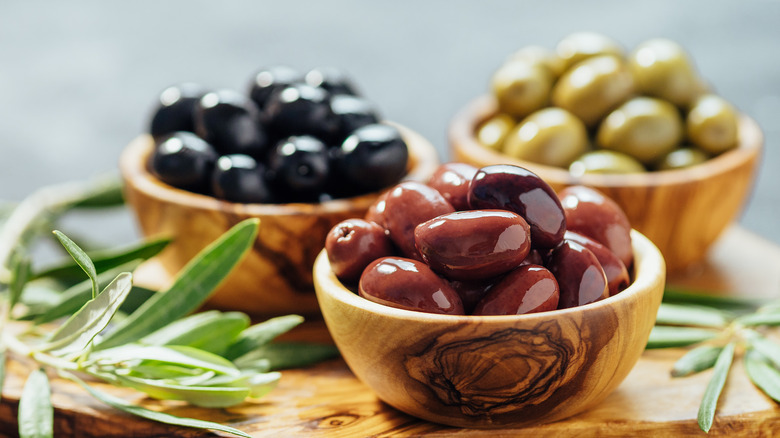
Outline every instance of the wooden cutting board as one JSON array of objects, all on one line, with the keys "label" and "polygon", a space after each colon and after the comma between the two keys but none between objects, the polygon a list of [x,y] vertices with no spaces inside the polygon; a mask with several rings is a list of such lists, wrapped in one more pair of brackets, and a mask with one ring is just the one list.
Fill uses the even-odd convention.
[{"label": "wooden cutting board", "polygon": [[[284,371],[279,387],[261,400],[226,409],[199,409],[175,402],[164,402],[148,399],[131,390],[95,383],[100,389],[155,410],[228,424],[257,437],[276,436],[290,437],[301,436],[343,437],[386,436],[480,437],[529,436],[537,437],[650,435],[655,436],[703,436],[696,423],[698,406],[711,371],[689,377],[672,379],[669,374],[672,365],[686,350],[680,349],[647,351],[624,382],[601,404],[586,412],[563,421],[525,429],[487,431],[450,428],[415,419],[396,410],[378,400],[369,389],[354,377],[342,360],[336,359],[309,368]],[[673,286],[713,291],[719,294],[780,298],[780,248],[740,228],[733,228],[724,235],[713,249],[707,261],[684,272],[670,275],[667,282]],[[222,436],[210,432],[163,425],[129,416],[107,407],[94,400],[75,384],[51,376],[55,412],[55,435],[59,437],[118,437],[139,436],[191,437]],[[737,360],[729,376],[710,436],[780,436],[780,407],[753,386],[744,373],[741,362]],[[7,362],[8,376],[0,405],[0,436],[16,436],[15,420],[24,380],[33,366],[30,362],[13,358]],[[321,321],[310,321],[293,336],[328,339]]]}]

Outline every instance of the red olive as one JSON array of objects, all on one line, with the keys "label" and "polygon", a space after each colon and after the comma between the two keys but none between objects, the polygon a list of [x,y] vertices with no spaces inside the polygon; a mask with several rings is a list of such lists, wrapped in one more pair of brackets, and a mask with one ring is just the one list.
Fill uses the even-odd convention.
[{"label": "red olive", "polygon": [[364,270],[359,283],[359,295],[376,303],[398,308],[433,313],[463,315],[464,311],[462,301],[457,293],[446,280],[438,276],[423,263],[415,260],[397,257],[386,257],[374,261]]},{"label": "red olive", "polygon": [[583,235],[570,231],[566,231],[564,239],[576,242],[588,249],[595,255],[604,270],[607,280],[609,292],[609,296],[614,295],[626,288],[630,283],[630,278],[627,269],[623,263],[610,249],[591,239]]},{"label": "red olive", "polygon": [[376,200],[368,209],[364,217],[366,221],[375,223],[381,227],[385,229],[385,217],[384,217],[386,206],[386,199],[389,192],[385,192],[378,196]]},{"label": "red olive", "polygon": [[468,194],[470,183],[478,169],[466,163],[447,163],[439,166],[434,173],[428,183],[429,186],[439,191],[446,200],[458,211],[469,210],[468,198]]},{"label": "red olive", "polygon": [[557,309],[559,301],[559,287],[554,275],[544,267],[536,265],[524,265],[511,272],[492,288],[484,298],[478,303],[473,312],[474,315],[510,315],[543,312]]},{"label": "red olive", "polygon": [[404,256],[418,260],[422,259],[415,247],[414,236],[415,227],[421,223],[443,214],[454,212],[453,208],[437,190],[417,182],[406,182],[399,184],[389,191],[386,198],[384,215],[385,225],[391,239],[396,245]]},{"label": "red olive", "polygon": [[498,276],[500,277],[477,280],[454,280],[450,282],[450,284],[460,297],[462,301],[465,313],[470,314],[478,303],[488,292],[493,286],[503,278],[503,276]]},{"label": "red olive", "polygon": [[611,250],[628,267],[632,267],[633,257],[630,234],[631,226],[624,212],[614,201],[595,189],[582,186],[572,186],[561,191],[558,195],[566,215],[567,229],[578,233],[597,241]]},{"label": "red olive", "polygon": [[519,265],[543,265],[543,258],[539,251],[535,249],[532,249],[525,258]]},{"label": "red olive", "polygon": [[392,245],[383,228],[374,223],[359,219],[350,219],[341,222],[332,228],[326,237],[325,246],[332,269],[336,276],[344,282],[356,282],[367,265],[378,258],[392,255]]},{"label": "red olive", "polygon": [[574,307],[598,301],[608,296],[607,280],[604,272],[596,257],[592,252],[576,242],[570,241],[564,241],[551,252],[547,265],[548,269],[552,272],[558,283],[560,290],[560,299],[558,305],[559,309]]},{"label": "red olive", "polygon": [[509,165],[493,165],[484,167],[478,170],[471,183],[469,193],[469,203],[472,209],[500,209],[512,211],[523,217],[530,224],[532,244],[534,248],[553,248],[563,240],[563,235],[566,229],[566,219],[560,201],[551,187],[538,176],[532,172],[521,167]]}]

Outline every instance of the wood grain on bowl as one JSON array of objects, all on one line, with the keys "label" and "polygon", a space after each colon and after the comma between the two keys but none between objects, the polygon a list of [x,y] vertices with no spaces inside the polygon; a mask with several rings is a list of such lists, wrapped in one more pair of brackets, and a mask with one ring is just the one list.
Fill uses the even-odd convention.
[{"label": "wood grain on bowl", "polygon": [[756,122],[746,116],[741,116],[739,130],[739,147],[688,169],[651,172],[639,174],[612,175],[590,174],[578,177],[571,174],[565,169],[519,160],[482,146],[476,141],[475,132],[480,125],[497,111],[497,105],[491,97],[485,96],[471,102],[452,119],[449,129],[449,138],[453,159],[480,167],[495,164],[512,164],[527,168],[537,174],[558,191],[568,186],[580,184],[598,189],[617,202],[625,212],[633,227],[651,239],[663,253],[670,271],[681,269],[702,259],[711,245],[738,216],[747,202],[757,171],[763,144],[763,135]]}]

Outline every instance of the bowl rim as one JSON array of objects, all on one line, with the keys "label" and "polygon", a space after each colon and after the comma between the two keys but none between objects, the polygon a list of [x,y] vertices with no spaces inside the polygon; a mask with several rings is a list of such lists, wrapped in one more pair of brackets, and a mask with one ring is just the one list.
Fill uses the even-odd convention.
[{"label": "bowl rim", "polygon": [[335,300],[352,307],[378,316],[408,321],[445,324],[471,323],[484,324],[500,324],[524,322],[534,323],[546,321],[551,317],[571,315],[586,312],[596,312],[600,309],[623,302],[630,302],[640,295],[652,292],[655,285],[660,282],[662,291],[665,280],[665,262],[658,248],[646,237],[636,230],[631,230],[632,245],[634,252],[634,262],[635,278],[629,287],[614,295],[599,301],[575,307],[544,312],[519,315],[458,315],[436,314],[403,309],[383,305],[361,297],[344,286],[332,271],[325,248],[319,253],[314,265],[314,281],[318,299],[321,294],[327,294]]},{"label": "bowl rim", "polygon": [[[310,214],[315,215],[353,211],[357,209],[367,209],[376,199],[378,195],[389,188],[352,197],[335,199],[317,203],[283,203],[277,204],[239,203],[222,200],[207,195],[191,192],[168,185],[152,175],[147,168],[148,157],[152,153],[154,141],[150,134],[141,134],[133,139],[120,154],[119,165],[120,173],[126,184],[150,197],[158,199],[164,202],[201,210],[234,212],[238,211],[251,216],[271,215],[276,216]],[[398,128],[407,145],[413,166],[401,180],[420,180],[431,175],[439,163],[438,155],[434,146],[420,134],[395,122],[385,121],[380,122]]]},{"label": "bowl rim", "polygon": [[491,162],[517,165],[528,168],[537,173],[542,174],[545,181],[570,185],[583,185],[597,187],[609,187],[672,186],[706,179],[713,175],[725,173],[753,159],[761,152],[764,141],[763,133],[755,120],[743,113],[739,116],[738,146],[695,166],[683,169],[663,170],[629,174],[587,174],[580,176],[573,175],[566,169],[517,159],[496,151],[484,147],[477,143],[475,134],[477,127],[490,117],[497,113],[498,105],[494,96],[486,94],[473,99],[458,111],[451,121],[447,131],[451,149],[463,148],[470,155],[481,155]]}]

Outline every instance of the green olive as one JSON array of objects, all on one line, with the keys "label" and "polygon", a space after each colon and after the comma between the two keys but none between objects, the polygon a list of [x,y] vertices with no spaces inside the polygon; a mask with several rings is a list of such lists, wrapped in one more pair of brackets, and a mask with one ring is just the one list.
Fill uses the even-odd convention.
[{"label": "green olive", "polygon": [[580,157],[569,166],[569,171],[573,176],[578,177],[584,174],[615,174],[638,173],[646,172],[644,166],[638,161],[632,157],[619,152],[607,150],[597,150],[586,153]]},{"label": "green olive", "polygon": [[604,35],[593,32],[578,32],[569,35],[560,41],[556,47],[556,52],[563,61],[566,69],[568,69],[587,58],[599,55],[612,55],[622,58],[624,55],[624,50],[622,46],[614,40]]},{"label": "green olive", "polygon": [[506,114],[497,114],[486,121],[480,126],[476,133],[478,142],[484,146],[493,150],[500,151],[507,135],[515,125],[514,119],[510,116]]},{"label": "green olive", "polygon": [[554,80],[550,72],[545,68],[529,62],[517,61],[504,65],[497,70],[492,79],[492,86],[493,92],[498,101],[500,110],[518,119],[522,118],[536,110],[547,106],[552,85]]},{"label": "green olive", "polygon": [[658,170],[667,170],[687,168],[688,167],[705,162],[710,158],[708,154],[698,148],[684,147],[672,151],[662,158],[658,166]]},{"label": "green olive", "polygon": [[738,138],[738,115],[736,110],[728,101],[718,96],[710,94],[701,97],[695,101],[689,112],[686,120],[687,134],[690,141],[703,150],[712,154],[718,154],[737,146]]},{"label": "green olive", "polygon": [[510,63],[516,61],[530,62],[530,63],[542,66],[548,69],[555,79],[563,73],[565,66],[563,60],[560,59],[556,53],[551,50],[541,46],[531,45],[520,49],[507,58],[506,63]]},{"label": "green olive", "polygon": [[599,145],[604,148],[625,153],[648,165],[653,163],[678,146],[683,136],[683,124],[677,108],[668,102],[659,99],[646,97],[636,97],[625,103],[609,114],[599,127],[596,138]]},{"label": "green olive", "polygon": [[644,94],[661,98],[667,100],[680,107],[686,108],[701,90],[700,81],[692,63],[684,49],[676,42],[666,39],[653,39],[640,44],[629,57],[628,64],[636,83],[637,90]]},{"label": "green olive", "polygon": [[581,119],[589,126],[594,126],[605,117],[607,113],[630,97],[634,89],[632,76],[624,64],[620,59],[610,55],[603,55],[589,58],[579,63],[560,77],[552,91],[552,103],[557,106],[566,109]]},{"label": "green olive", "polygon": [[564,109],[554,107],[550,107],[538,111],[528,116],[510,132],[505,141],[503,151],[508,155],[521,160],[530,161],[551,166],[566,167],[577,157],[586,151],[588,147],[587,131],[582,121]]}]

